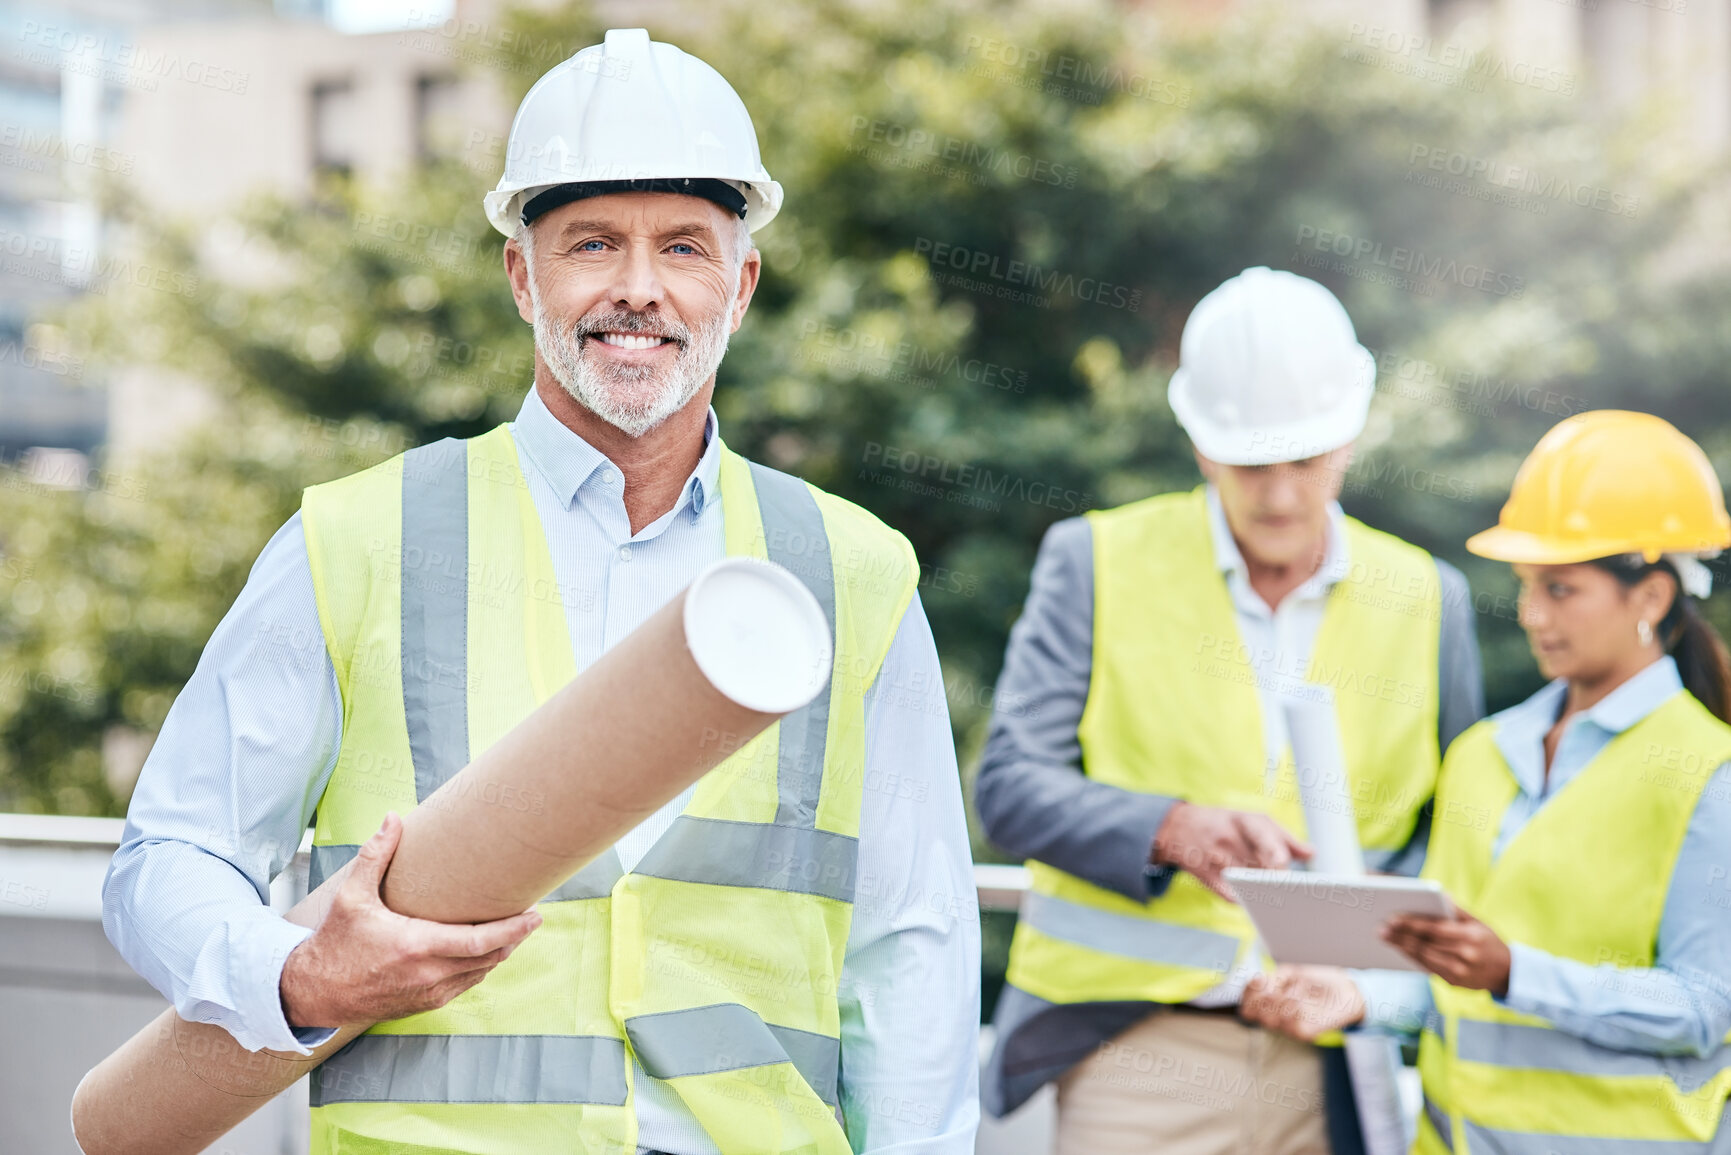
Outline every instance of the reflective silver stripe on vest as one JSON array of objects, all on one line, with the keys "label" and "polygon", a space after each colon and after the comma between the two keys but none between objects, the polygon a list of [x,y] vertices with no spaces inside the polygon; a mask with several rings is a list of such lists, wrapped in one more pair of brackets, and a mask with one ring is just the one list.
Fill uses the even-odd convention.
[{"label": "reflective silver stripe on vest", "polygon": [[466,628],[467,624],[468,500],[466,443],[449,438],[405,452],[403,461],[401,548],[401,677],[408,736],[414,766],[417,801],[423,801],[468,761]]},{"label": "reflective silver stripe on vest", "polygon": [[1222,972],[1230,970],[1240,946],[1236,937],[1206,930],[1096,909],[1038,892],[1029,892],[1024,898],[1019,918],[1043,934],[1103,952],[1160,964],[1182,966]]},{"label": "reflective silver stripe on vest", "polygon": [[315,845],[310,849],[308,891],[316,890],[320,885],[358,855],[359,846],[352,844],[335,844],[331,845]]},{"label": "reflective silver stripe on vest", "polygon": [[[609,895],[613,886],[624,874],[615,848],[609,848],[540,901],[549,902],[603,898]],[[308,889],[314,890],[358,854],[359,846],[351,844],[316,845],[311,848]]]},{"label": "reflective silver stripe on vest", "polygon": [[858,850],[858,839],[826,830],[680,815],[637,865],[633,873],[667,880],[780,890],[811,894],[851,903],[854,897]]},{"label": "reflective silver stripe on vest", "polygon": [[313,1108],[340,1102],[625,1104],[627,1095],[623,1041],[603,1036],[511,1035],[405,1035],[371,1034],[360,1036],[311,1073],[310,1101]]},{"label": "reflective silver stripe on vest", "polygon": [[[466,679],[468,507],[466,442],[450,438],[408,451],[403,458],[401,562],[401,660],[405,716],[416,780],[417,800],[424,800],[468,762]],[[810,589],[824,611],[834,644],[836,618],[834,580],[830,549],[820,510],[807,485],[796,477],[750,463],[770,559],[790,570]],[[780,720],[777,824],[813,828],[821,791],[831,705],[828,689],[807,706]]]},{"label": "reflective silver stripe on vest", "polygon": [[1668,1076],[1684,1094],[1691,1094],[1731,1065],[1731,1045],[1723,1045],[1707,1057],[1684,1055],[1651,1055],[1607,1048],[1551,1028],[1517,1024],[1463,1019],[1458,1026],[1457,1057],[1462,1061],[1511,1068],[1557,1071],[1589,1076],[1632,1077]]},{"label": "reflective silver stripe on vest", "polygon": [[[768,559],[790,570],[816,597],[828,621],[832,646],[835,640],[836,618],[834,580],[831,553],[821,513],[807,485],[796,477],[750,462],[750,467],[764,528]],[[826,689],[807,706],[780,720],[778,763],[778,808],[775,820],[778,825],[814,827],[822,782],[830,706],[830,689]]]},{"label": "reflective silver stripe on vest", "polygon": [[791,1062],[814,1092],[826,1103],[835,1104],[839,1061],[839,1040],[815,1033],[766,1023],[755,1013],[739,1004],[717,1004],[691,1009],[631,1017],[625,1021],[626,1033],[643,1068],[655,1078],[668,1079]]},{"label": "reflective silver stripe on vest", "polygon": [[608,897],[614,884],[623,876],[622,865],[615,848],[611,848],[593,860],[544,898],[542,902],[552,902],[594,899]]},{"label": "reflective silver stripe on vest", "polygon": [[1463,1130],[1469,1155],[1728,1155],[1731,1151],[1731,1128],[1722,1114],[1715,1137],[1709,1141],[1639,1139],[1615,1137],[1581,1136],[1495,1130],[1479,1126],[1469,1119],[1463,1119]]},{"label": "reflective silver stripe on vest", "polygon": [[1451,1121],[1446,1111],[1426,1095],[1423,1100],[1423,1114],[1447,1148],[1453,1151],[1453,1130]]}]

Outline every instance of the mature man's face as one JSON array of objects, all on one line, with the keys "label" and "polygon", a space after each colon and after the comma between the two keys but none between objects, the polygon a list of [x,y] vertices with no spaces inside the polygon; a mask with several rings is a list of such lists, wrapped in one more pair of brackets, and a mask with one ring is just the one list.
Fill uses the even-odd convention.
[{"label": "mature man's face", "polygon": [[756,251],[737,258],[739,219],[704,198],[668,193],[620,193],[574,201],[534,221],[528,254],[514,241],[507,245],[506,262],[520,314],[533,323],[537,352],[551,374],[577,402],[632,437],[642,436],[711,386],[731,333],[739,327],[761,268]]},{"label": "mature man's face", "polygon": [[1243,556],[1254,564],[1277,567],[1314,565],[1326,540],[1329,505],[1338,498],[1352,457],[1352,443],[1335,450],[1298,461],[1258,466],[1241,466],[1218,463],[1196,454],[1203,475],[1216,486],[1228,523]]}]

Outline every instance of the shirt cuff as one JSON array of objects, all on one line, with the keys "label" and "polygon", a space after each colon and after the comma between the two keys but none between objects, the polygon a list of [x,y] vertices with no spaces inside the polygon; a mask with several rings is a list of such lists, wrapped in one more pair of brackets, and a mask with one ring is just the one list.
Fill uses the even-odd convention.
[{"label": "shirt cuff", "polygon": [[1366,1008],[1364,1017],[1358,1025],[1359,1029],[1381,1030],[1410,1035],[1417,1034],[1422,1028],[1433,1003],[1428,977],[1422,973],[1393,970],[1349,970],[1348,974],[1358,989]]},{"label": "shirt cuff", "polygon": [[[1129,808],[1134,815],[1134,828],[1146,831],[1145,840],[1142,844],[1141,878],[1143,891],[1149,899],[1163,896],[1176,877],[1179,867],[1163,864],[1155,864],[1152,860],[1155,841],[1161,828],[1173,807],[1180,799],[1171,795],[1131,795]],[[1133,896],[1133,892],[1126,892],[1128,898]]]},{"label": "shirt cuff", "polygon": [[235,995],[237,1024],[223,1024],[243,1047],[251,1051],[266,1049],[305,1054],[335,1034],[335,1027],[293,1028],[287,1023],[280,994],[281,974],[289,954],[313,932],[276,915],[252,921],[236,937],[231,955],[230,983]]},{"label": "shirt cuff", "polygon": [[1492,995],[1496,1002],[1522,1012],[1547,1017],[1554,1013],[1556,999],[1542,997],[1558,990],[1561,984],[1557,979],[1557,959],[1548,953],[1520,943],[1509,942],[1511,960],[1507,993],[1501,996]]},{"label": "shirt cuff", "polygon": [[1177,868],[1169,865],[1158,865],[1150,863],[1143,867],[1144,882],[1150,899],[1163,896],[1176,877]]}]

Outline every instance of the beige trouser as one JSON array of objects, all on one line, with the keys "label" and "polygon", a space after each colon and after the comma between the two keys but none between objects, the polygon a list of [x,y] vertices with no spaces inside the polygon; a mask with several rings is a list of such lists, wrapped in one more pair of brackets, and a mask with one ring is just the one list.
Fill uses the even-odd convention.
[{"label": "beige trouser", "polygon": [[1321,1060],[1314,1047],[1240,1022],[1235,1016],[1175,1010],[1152,1013],[1096,1050],[1058,1081],[1057,1155],[1150,1155],[1328,1155]]}]

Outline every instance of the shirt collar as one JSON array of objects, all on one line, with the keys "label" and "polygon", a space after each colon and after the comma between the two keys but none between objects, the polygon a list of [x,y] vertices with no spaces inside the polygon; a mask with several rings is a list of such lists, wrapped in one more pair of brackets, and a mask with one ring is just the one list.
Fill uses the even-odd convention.
[{"label": "shirt collar", "polygon": [[[1566,679],[1556,678],[1526,700],[1494,715],[1496,744],[1528,793],[1537,793],[1543,778],[1542,742],[1564,707],[1567,691]],[[1684,688],[1674,658],[1666,654],[1624,682],[1589,709],[1570,721],[1572,725],[1593,725],[1611,736],[1624,732]],[[1532,761],[1534,751],[1538,751],[1536,764]]]},{"label": "shirt collar", "polygon": [[1567,691],[1567,680],[1556,678],[1526,700],[1493,715],[1495,744],[1522,790],[1530,796],[1537,797],[1544,792],[1546,778],[1543,740],[1561,711]]},{"label": "shirt collar", "polygon": [[[1301,589],[1327,588],[1350,574],[1351,564],[1344,513],[1338,501],[1330,501],[1327,513],[1327,539],[1323,561],[1317,572],[1302,585]],[[1205,483],[1205,495],[1216,566],[1221,572],[1243,574],[1247,566],[1234,538],[1216,487]]]},{"label": "shirt collar", "polygon": [[[551,486],[565,508],[570,509],[579,491],[598,471],[611,465],[607,457],[553,415],[532,385],[512,426],[513,437]],[[684,485],[671,513],[689,505],[695,519],[714,498],[720,462],[720,442],[717,416],[712,406],[707,412],[703,435],[704,447],[698,463]]]},{"label": "shirt collar", "polygon": [[1585,717],[1609,733],[1620,733],[1637,723],[1684,687],[1674,658],[1667,654],[1644,668],[1608,694],[1585,713]]}]

